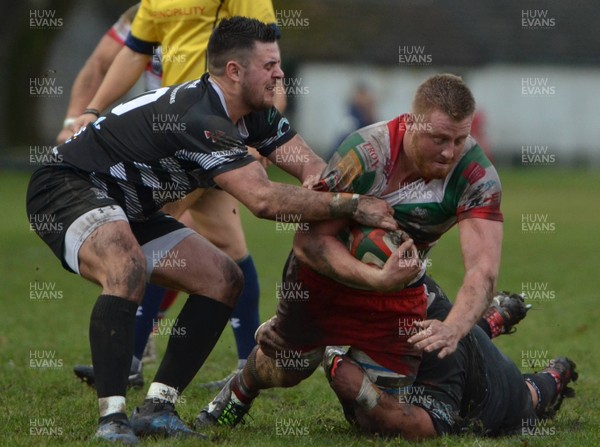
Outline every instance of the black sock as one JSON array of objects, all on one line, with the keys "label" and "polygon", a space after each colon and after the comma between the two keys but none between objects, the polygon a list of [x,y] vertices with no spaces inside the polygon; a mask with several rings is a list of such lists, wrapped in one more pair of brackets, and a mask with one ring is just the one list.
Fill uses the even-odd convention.
[{"label": "black sock", "polygon": [[533,385],[538,395],[538,404],[535,408],[536,412],[545,410],[547,406],[553,402],[557,395],[557,389],[555,380],[550,374],[544,373],[538,373],[534,374],[523,374],[524,379]]},{"label": "black sock", "polygon": [[135,316],[138,305],[134,302],[119,297],[108,295],[99,295],[91,315],[89,333],[90,344],[95,377],[95,384],[99,398],[111,396],[126,396],[127,382],[133,354],[134,344],[134,330]]},{"label": "black sock", "polygon": [[153,380],[176,389],[181,393],[191,381],[203,364],[215,345],[228,321],[233,309],[219,301],[200,295],[190,295],[177,318],[172,330],[165,355]]}]

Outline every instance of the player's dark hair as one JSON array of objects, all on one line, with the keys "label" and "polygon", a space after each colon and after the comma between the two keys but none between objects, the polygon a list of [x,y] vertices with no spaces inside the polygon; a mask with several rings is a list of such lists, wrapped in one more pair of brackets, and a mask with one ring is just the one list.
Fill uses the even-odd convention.
[{"label": "player's dark hair", "polygon": [[235,16],[228,19],[223,19],[213,31],[210,37],[207,48],[209,72],[216,75],[222,74],[227,63],[232,60],[235,60],[243,65],[247,64],[247,55],[254,47],[256,41],[266,43],[275,42],[279,35],[277,27],[273,25],[266,24],[256,19]]},{"label": "player's dark hair", "polygon": [[413,113],[422,114],[427,114],[436,109],[440,110],[456,121],[461,121],[474,113],[475,109],[475,101],[471,92],[462,79],[458,76],[448,73],[435,75],[429,78],[420,85],[415,95],[412,106]]}]

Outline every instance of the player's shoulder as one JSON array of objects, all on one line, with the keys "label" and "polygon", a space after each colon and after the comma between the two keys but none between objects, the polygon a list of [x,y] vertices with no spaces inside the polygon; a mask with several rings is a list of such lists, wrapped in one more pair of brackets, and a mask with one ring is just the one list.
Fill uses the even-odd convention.
[{"label": "player's shoulder", "polygon": [[[487,171],[495,173],[495,169],[492,163],[486,155],[482,148],[478,145],[475,139],[471,135],[466,140],[464,148],[453,172],[453,175],[458,176],[482,175],[481,172]],[[482,171],[478,174],[472,174],[472,171]]]},{"label": "player's shoulder", "polygon": [[477,160],[481,164],[487,167],[493,165],[485,153],[483,149],[471,135],[469,135],[466,141],[464,151],[463,151],[465,159],[473,161],[473,160]]},{"label": "player's shoulder", "polygon": [[170,107],[182,109],[193,109],[193,114],[199,118],[201,114],[217,114],[226,116],[224,109],[217,96],[209,87],[205,75],[200,78],[171,86],[163,101]]},{"label": "player's shoulder", "polygon": [[464,193],[468,188],[487,189],[501,189],[500,182],[496,169],[483,150],[477,143],[473,137],[469,136],[466,141],[464,150],[456,166],[445,183],[449,187],[454,184],[450,189],[454,189],[458,193]]},{"label": "player's shoulder", "polygon": [[362,166],[364,171],[369,171],[384,170],[390,159],[390,129],[387,121],[381,121],[358,129],[346,137],[340,145],[337,152],[342,157],[352,154],[351,157],[356,157]]}]

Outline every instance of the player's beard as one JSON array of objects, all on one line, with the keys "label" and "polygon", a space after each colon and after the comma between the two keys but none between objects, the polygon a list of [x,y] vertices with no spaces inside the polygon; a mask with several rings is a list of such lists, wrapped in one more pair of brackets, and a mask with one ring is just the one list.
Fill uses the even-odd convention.
[{"label": "player's beard", "polygon": [[259,90],[255,88],[252,88],[249,84],[244,81],[242,84],[242,98],[245,104],[252,110],[258,111],[268,109],[273,106],[273,101],[270,102],[265,99],[265,91],[264,87]]},{"label": "player's beard", "polygon": [[416,132],[411,135],[409,142],[411,157],[418,173],[424,178],[433,179],[442,179],[446,177],[453,167],[454,163],[442,166],[435,163],[435,160],[427,159],[423,156],[423,151],[421,148],[420,133]]}]

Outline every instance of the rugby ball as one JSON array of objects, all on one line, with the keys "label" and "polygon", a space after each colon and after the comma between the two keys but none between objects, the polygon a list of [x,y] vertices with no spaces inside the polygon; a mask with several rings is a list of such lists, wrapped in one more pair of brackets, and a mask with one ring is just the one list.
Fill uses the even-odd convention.
[{"label": "rugby ball", "polygon": [[383,229],[360,226],[356,226],[350,229],[347,241],[347,246],[352,256],[366,264],[381,268],[394,251],[400,246],[403,241],[404,233],[398,230],[394,231],[388,231]]}]

